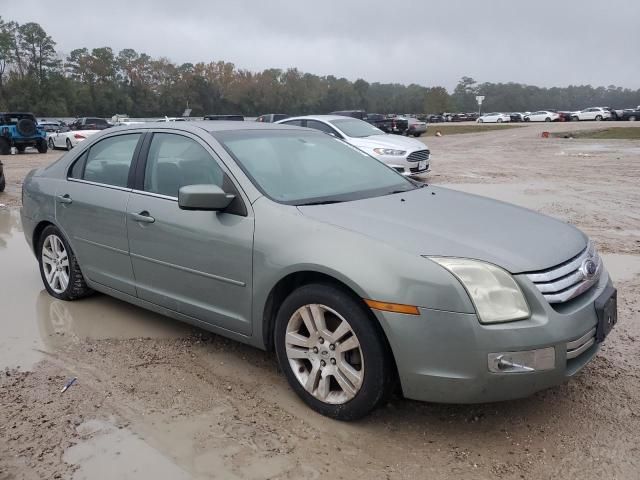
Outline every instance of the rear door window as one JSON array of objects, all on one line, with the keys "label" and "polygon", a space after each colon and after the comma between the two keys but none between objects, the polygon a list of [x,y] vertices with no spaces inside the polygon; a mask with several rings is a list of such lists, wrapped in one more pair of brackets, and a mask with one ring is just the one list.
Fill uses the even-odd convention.
[{"label": "rear door window", "polygon": [[92,146],[88,152],[85,166],[82,178],[88,181],[125,188],[128,184],[129,172],[135,151],[141,136],[140,132],[133,134],[127,134],[110,137],[100,141]]}]

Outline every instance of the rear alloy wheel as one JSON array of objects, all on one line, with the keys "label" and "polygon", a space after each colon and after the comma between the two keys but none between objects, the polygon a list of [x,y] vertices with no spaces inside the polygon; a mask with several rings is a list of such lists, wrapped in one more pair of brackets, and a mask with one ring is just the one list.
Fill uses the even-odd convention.
[{"label": "rear alloy wheel", "polygon": [[497,118],[497,123],[502,123],[503,121],[500,117],[498,120]]},{"label": "rear alloy wheel", "polygon": [[357,419],[369,413],[386,397],[390,390],[392,377],[386,345],[370,317],[358,301],[343,291],[330,285],[313,284],[304,286],[295,291],[283,302],[276,319],[275,338],[276,351],[279,363],[293,389],[310,407],[324,415],[341,420]]},{"label": "rear alloy wheel", "polygon": [[49,149],[53,150],[55,149],[55,145],[52,137],[49,137],[48,142]]},{"label": "rear alloy wheel", "polygon": [[597,115],[595,118],[596,121],[600,121],[604,118],[600,115]]},{"label": "rear alloy wheel", "polygon": [[56,298],[63,300],[72,300],[86,296],[92,292],[85,281],[76,258],[66,241],[57,227],[50,225],[43,230],[37,251],[42,280],[48,293]]},{"label": "rear alloy wheel", "polygon": [[71,150],[73,147],[73,146],[69,138],[67,138],[66,141],[66,146],[67,150]]},{"label": "rear alloy wheel", "polygon": [[24,145],[17,145],[16,148],[19,154],[20,153],[24,153],[26,149],[26,146]]},{"label": "rear alloy wheel", "polygon": [[546,117],[548,118],[545,118],[545,122],[551,122],[551,118],[550,117]]}]

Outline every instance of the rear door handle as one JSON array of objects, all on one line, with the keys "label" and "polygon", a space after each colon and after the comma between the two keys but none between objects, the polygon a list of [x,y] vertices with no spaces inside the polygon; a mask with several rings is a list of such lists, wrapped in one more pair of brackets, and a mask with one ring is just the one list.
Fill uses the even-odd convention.
[{"label": "rear door handle", "polygon": [[58,195],[57,198],[58,202],[64,204],[70,204],[72,203],[72,199],[69,194],[64,194],[66,195]]},{"label": "rear door handle", "polygon": [[134,213],[131,214],[132,219],[133,219],[138,222],[145,223],[153,223],[155,222],[155,218],[151,216],[150,215],[148,211],[143,211],[139,213],[138,214]]}]

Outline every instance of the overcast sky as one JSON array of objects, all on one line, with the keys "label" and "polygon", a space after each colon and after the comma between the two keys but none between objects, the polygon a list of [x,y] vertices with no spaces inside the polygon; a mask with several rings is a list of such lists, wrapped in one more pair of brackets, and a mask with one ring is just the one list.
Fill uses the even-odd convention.
[{"label": "overcast sky", "polygon": [[545,86],[565,86],[570,84],[615,85],[640,89],[640,0],[421,0],[303,0],[143,1],[139,0],[75,1],[0,0],[0,13],[5,20],[40,23],[58,44],[58,50],[67,53],[75,48],[110,46],[116,51],[128,47],[155,57],[166,57],[177,63],[224,60],[250,70],[296,67],[305,72],[381,82],[416,83],[427,86],[442,85],[452,89],[463,74],[482,82],[515,82]]}]

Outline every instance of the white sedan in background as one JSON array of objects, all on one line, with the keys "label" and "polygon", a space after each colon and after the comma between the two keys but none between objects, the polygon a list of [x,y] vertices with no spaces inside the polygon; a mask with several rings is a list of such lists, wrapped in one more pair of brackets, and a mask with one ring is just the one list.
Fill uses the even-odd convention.
[{"label": "white sedan in background", "polygon": [[102,130],[72,130],[74,131],[60,132],[53,132],[48,135],[48,143],[49,149],[55,149],[62,148],[70,150],[78,144],[96,133],[100,132]]},{"label": "white sedan in background", "polygon": [[511,120],[510,115],[502,113],[488,113],[479,117],[476,121],[478,123],[497,123],[510,122]]},{"label": "white sedan in background", "polygon": [[560,115],[558,113],[549,111],[536,111],[524,116],[524,122],[548,122],[557,121],[560,119]]},{"label": "white sedan in background", "polygon": [[426,144],[416,139],[412,139],[397,135],[387,134],[367,122],[354,118],[336,115],[312,115],[289,118],[277,122],[277,124],[299,126],[318,130],[341,140],[351,145],[391,167],[405,176],[423,178],[430,170],[430,151]]}]

